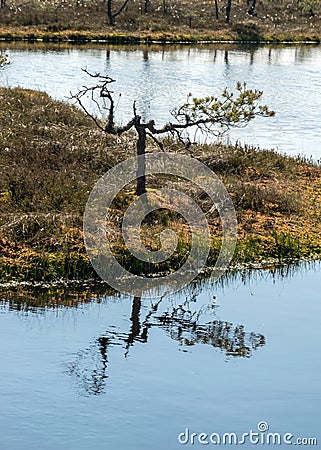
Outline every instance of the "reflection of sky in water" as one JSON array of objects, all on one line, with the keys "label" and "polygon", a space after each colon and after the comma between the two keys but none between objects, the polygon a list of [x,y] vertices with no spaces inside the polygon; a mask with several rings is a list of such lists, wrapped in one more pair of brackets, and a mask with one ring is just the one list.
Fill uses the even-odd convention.
[{"label": "reflection of sky in water", "polygon": [[318,159],[321,155],[320,109],[321,105],[321,48],[309,46],[270,47],[266,46],[257,48],[235,47],[227,52],[222,48],[182,48],[178,50],[151,51],[124,49],[116,50],[76,48],[65,50],[38,50],[22,51],[9,48],[8,52],[13,63],[2,76],[2,83],[44,90],[57,98],[65,98],[84,84],[90,85],[91,81],[80,71],[81,67],[108,74],[117,80],[114,86],[115,94],[122,93],[117,109],[118,120],[124,122],[131,116],[133,100],[136,100],[139,111],[145,118],[154,117],[159,126],[170,118],[169,111],[174,107],[184,102],[189,91],[196,97],[220,92],[226,86],[233,88],[238,80],[247,82],[249,87],[264,90],[263,102],[276,111],[276,117],[267,119],[261,118],[257,119],[245,129],[233,130],[230,134],[232,140],[237,139],[244,142],[258,144],[262,147],[274,148],[294,154],[301,153]]},{"label": "reflection of sky in water", "polygon": [[[243,433],[256,428],[259,421],[267,420],[271,432],[291,432],[297,437],[320,437],[320,337],[320,263],[314,268],[295,271],[287,278],[274,277],[266,271],[255,271],[249,279],[238,273],[222,287],[205,282],[202,288],[196,285],[170,298],[163,299],[155,313],[156,300],[142,301],[135,321],[133,297],[106,297],[74,308],[58,306],[18,310],[13,301],[0,303],[0,335],[1,343],[0,388],[1,404],[0,427],[0,448],[13,450],[31,449],[54,450],[105,450],[180,449],[176,436],[188,427],[194,431]],[[227,356],[227,352],[207,339],[204,325],[212,321],[233,324],[227,342],[233,333],[236,348],[240,346],[240,335],[233,332],[237,326],[244,326],[246,344],[252,349],[251,357]],[[182,309],[188,310],[182,323],[182,339],[178,339],[178,319],[182,318]],[[265,344],[253,349],[259,333],[265,337]],[[159,320],[168,312],[174,319],[174,328],[169,320]],[[144,323],[150,325],[146,342],[143,337]],[[93,382],[100,390],[98,395],[92,395]],[[140,321],[140,337],[134,335]],[[52,292],[47,300],[53,305]],[[213,295],[217,300],[213,308]],[[129,333],[135,337],[130,342]]]}]

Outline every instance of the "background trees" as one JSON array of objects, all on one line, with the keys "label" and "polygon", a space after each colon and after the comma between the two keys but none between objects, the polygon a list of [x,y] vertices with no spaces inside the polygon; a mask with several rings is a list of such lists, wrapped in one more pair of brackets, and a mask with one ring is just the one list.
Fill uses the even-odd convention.
[{"label": "background trees", "polygon": [[148,13],[151,2],[151,0],[145,0],[144,3],[144,12],[147,13]]},{"label": "background trees", "polygon": [[0,23],[17,26],[26,26],[45,25],[52,31],[78,28],[92,30],[103,29],[107,24],[116,26],[126,31],[147,31],[160,32],[169,31],[173,32],[188,28],[214,30],[224,27],[224,23],[240,23],[252,21],[255,16],[260,26],[280,24],[282,27],[286,23],[292,22],[310,25],[309,19],[318,20],[321,15],[321,0],[284,0],[280,1],[262,0],[204,0],[200,1],[192,0],[41,0],[0,0]]},{"label": "background trees", "polygon": [[124,1],[113,13],[113,3],[115,3],[111,0],[106,0],[107,6],[107,14],[108,20],[110,25],[113,25],[114,21],[114,20],[117,16],[121,14],[121,13],[125,8],[129,2],[131,0],[124,0]]},{"label": "background trees", "polygon": [[[248,7],[247,13],[252,16],[256,15],[255,9],[256,5],[256,0],[246,0],[246,3]],[[230,22],[230,18],[232,5],[232,0],[227,0],[226,7],[226,16],[225,14],[226,23],[228,23]]]},{"label": "background trees", "polygon": [[232,4],[232,0],[227,0],[226,9],[225,20],[226,18],[226,23],[229,23],[230,21],[231,8]]},{"label": "background trees", "polygon": [[256,0],[247,0],[247,6],[249,6],[248,13],[248,14],[253,15],[255,15]]},{"label": "background trees", "polygon": [[219,20],[219,11],[218,0],[215,0],[214,4],[215,8],[215,16],[216,20]]}]

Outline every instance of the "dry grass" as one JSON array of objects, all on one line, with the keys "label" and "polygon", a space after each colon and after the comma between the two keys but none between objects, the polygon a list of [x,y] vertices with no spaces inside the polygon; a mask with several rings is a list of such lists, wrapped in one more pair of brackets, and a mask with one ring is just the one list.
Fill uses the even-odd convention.
[{"label": "dry grass", "polygon": [[[82,216],[88,195],[97,179],[117,162],[135,154],[135,143],[132,135],[125,136],[121,141],[101,135],[90,121],[76,108],[64,103],[55,101],[43,93],[19,89],[0,89],[0,279],[54,280],[59,278],[80,279],[94,276],[83,245]],[[309,162],[250,147],[217,145],[202,145],[193,149],[194,156],[208,165],[224,182],[235,204],[239,223],[239,240],[235,262],[260,261],[271,258],[286,260],[305,257],[318,257],[321,252],[320,236],[321,232],[321,169]],[[171,260],[159,267],[144,266],[125,250],[119,227],[120,219],[110,224],[113,230],[113,244],[115,252],[127,267],[136,272],[174,269],[180,266],[189,251],[190,237],[187,224],[176,214],[164,211],[153,217],[154,228],[147,219],[143,226],[143,235],[148,248],[158,249],[155,237],[166,227],[171,226],[179,235],[179,245]],[[209,199],[189,183],[178,180],[150,177],[147,183],[157,196],[157,189],[165,183],[186,191],[207,212],[210,207]],[[220,246],[220,222],[216,214],[209,214],[208,218],[212,229],[212,247],[209,264],[214,262]],[[134,197],[130,188],[119,195],[113,205],[113,218],[120,218],[126,206]],[[166,138],[164,142],[166,151],[185,152],[181,145]],[[155,151],[151,145],[148,151]]]},{"label": "dry grass", "polygon": [[[246,0],[234,0],[232,4],[231,25],[225,26],[225,0],[218,0],[219,8],[219,21],[215,16],[214,2],[207,0],[201,1],[191,0],[151,0],[149,12],[144,14],[144,1],[131,1],[117,18],[114,25],[108,24],[105,3],[100,0],[83,1],[71,0],[35,0],[23,1],[7,0],[7,7],[0,10],[0,35],[10,38],[24,37],[30,39],[40,38],[45,40],[66,39],[79,40],[102,39],[123,42],[131,36],[130,42],[143,36],[159,40],[206,39],[235,39],[249,41],[269,40],[320,39],[321,4],[314,2],[317,6],[309,7],[310,1],[282,0],[278,2],[263,0],[257,2],[257,17],[247,14]],[[114,0],[113,6],[115,12],[122,3],[122,0]],[[165,12],[163,6],[165,2],[166,8]]]}]

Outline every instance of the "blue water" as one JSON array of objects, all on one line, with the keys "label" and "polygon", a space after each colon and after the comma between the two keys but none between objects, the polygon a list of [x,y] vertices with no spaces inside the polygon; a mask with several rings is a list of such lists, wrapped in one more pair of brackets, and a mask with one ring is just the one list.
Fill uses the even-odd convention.
[{"label": "blue water", "polygon": [[233,90],[237,81],[247,82],[248,87],[263,90],[264,94],[261,100],[277,113],[274,118],[258,118],[246,128],[232,131],[226,139],[278,150],[293,155],[301,154],[319,160],[321,156],[321,69],[321,47],[312,45],[264,46],[228,45],[181,47],[111,47],[98,45],[94,47],[68,47],[12,44],[2,43],[0,48],[9,55],[12,65],[1,74],[0,84],[8,86],[19,86],[46,91],[55,98],[67,100],[71,92],[75,93],[84,85],[90,85],[92,81],[80,69],[85,68],[91,71],[109,75],[116,80],[114,87],[117,104],[117,121],[124,124],[132,115],[132,104],[136,100],[139,113],[145,118],[154,118],[158,126],[169,120],[172,109],[185,102],[189,91],[195,96],[205,96],[211,94],[219,94],[226,86]]},{"label": "blue water", "polygon": [[[208,281],[201,286],[194,284],[182,292],[159,302],[119,296],[100,296],[76,307],[56,306],[28,307],[28,302],[21,292],[19,301],[4,292],[0,310],[1,378],[0,448],[5,450],[42,449],[80,450],[84,449],[150,450],[168,450],[182,448],[177,436],[188,428],[189,433],[216,433],[233,432],[239,435],[257,429],[258,422],[266,421],[271,432],[283,434],[289,432],[296,437],[316,437],[321,442],[320,430],[321,372],[320,344],[321,340],[320,263],[312,268],[302,266],[287,277],[274,276],[264,271],[255,272],[245,280],[240,273],[219,287]],[[204,447],[189,442],[188,447]],[[47,298],[52,303],[53,293]],[[250,442],[243,448],[252,448]]]}]

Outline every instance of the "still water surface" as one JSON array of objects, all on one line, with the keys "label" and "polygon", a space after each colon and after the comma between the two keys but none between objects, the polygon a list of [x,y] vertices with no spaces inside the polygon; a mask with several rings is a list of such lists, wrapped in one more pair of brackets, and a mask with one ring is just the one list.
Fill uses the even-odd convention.
[{"label": "still water surface", "polygon": [[321,336],[320,263],[311,268],[301,266],[285,277],[257,270],[248,279],[240,273],[220,286],[205,281],[202,286],[193,284],[184,292],[158,302],[102,294],[86,302],[71,307],[73,294],[66,292],[59,305],[55,304],[57,296],[45,292],[33,294],[2,292],[0,305],[1,381],[0,448],[6,450],[87,450],[91,448],[97,450],[172,450],[184,447],[178,443],[178,435],[187,428],[192,432],[219,433],[234,432],[240,435],[251,430],[257,431],[257,423],[267,421],[271,432],[291,433],[296,437],[317,437],[320,444],[321,402],[320,377],[321,369],[320,346]]},{"label": "still water surface", "polygon": [[202,96],[214,93],[219,94],[224,87],[234,88],[237,81],[247,82],[249,87],[265,91],[263,101],[277,112],[274,118],[258,118],[246,129],[233,131],[229,136],[233,141],[237,140],[267,148],[274,148],[293,155],[302,154],[317,160],[321,158],[321,47],[309,45],[301,46],[274,46],[217,45],[186,47],[109,47],[105,46],[87,47],[69,47],[30,45],[22,46],[10,45],[2,43],[0,48],[9,54],[12,65],[1,77],[1,84],[43,90],[58,99],[65,99],[83,85],[90,84],[90,80],[82,73],[81,68],[87,67],[90,71],[108,74],[116,80],[114,93],[123,93],[118,103],[117,112],[119,121],[123,123],[131,117],[133,100],[137,100],[139,112],[146,118],[153,117],[159,126],[170,118],[169,111],[185,101],[189,92],[196,96]]}]

